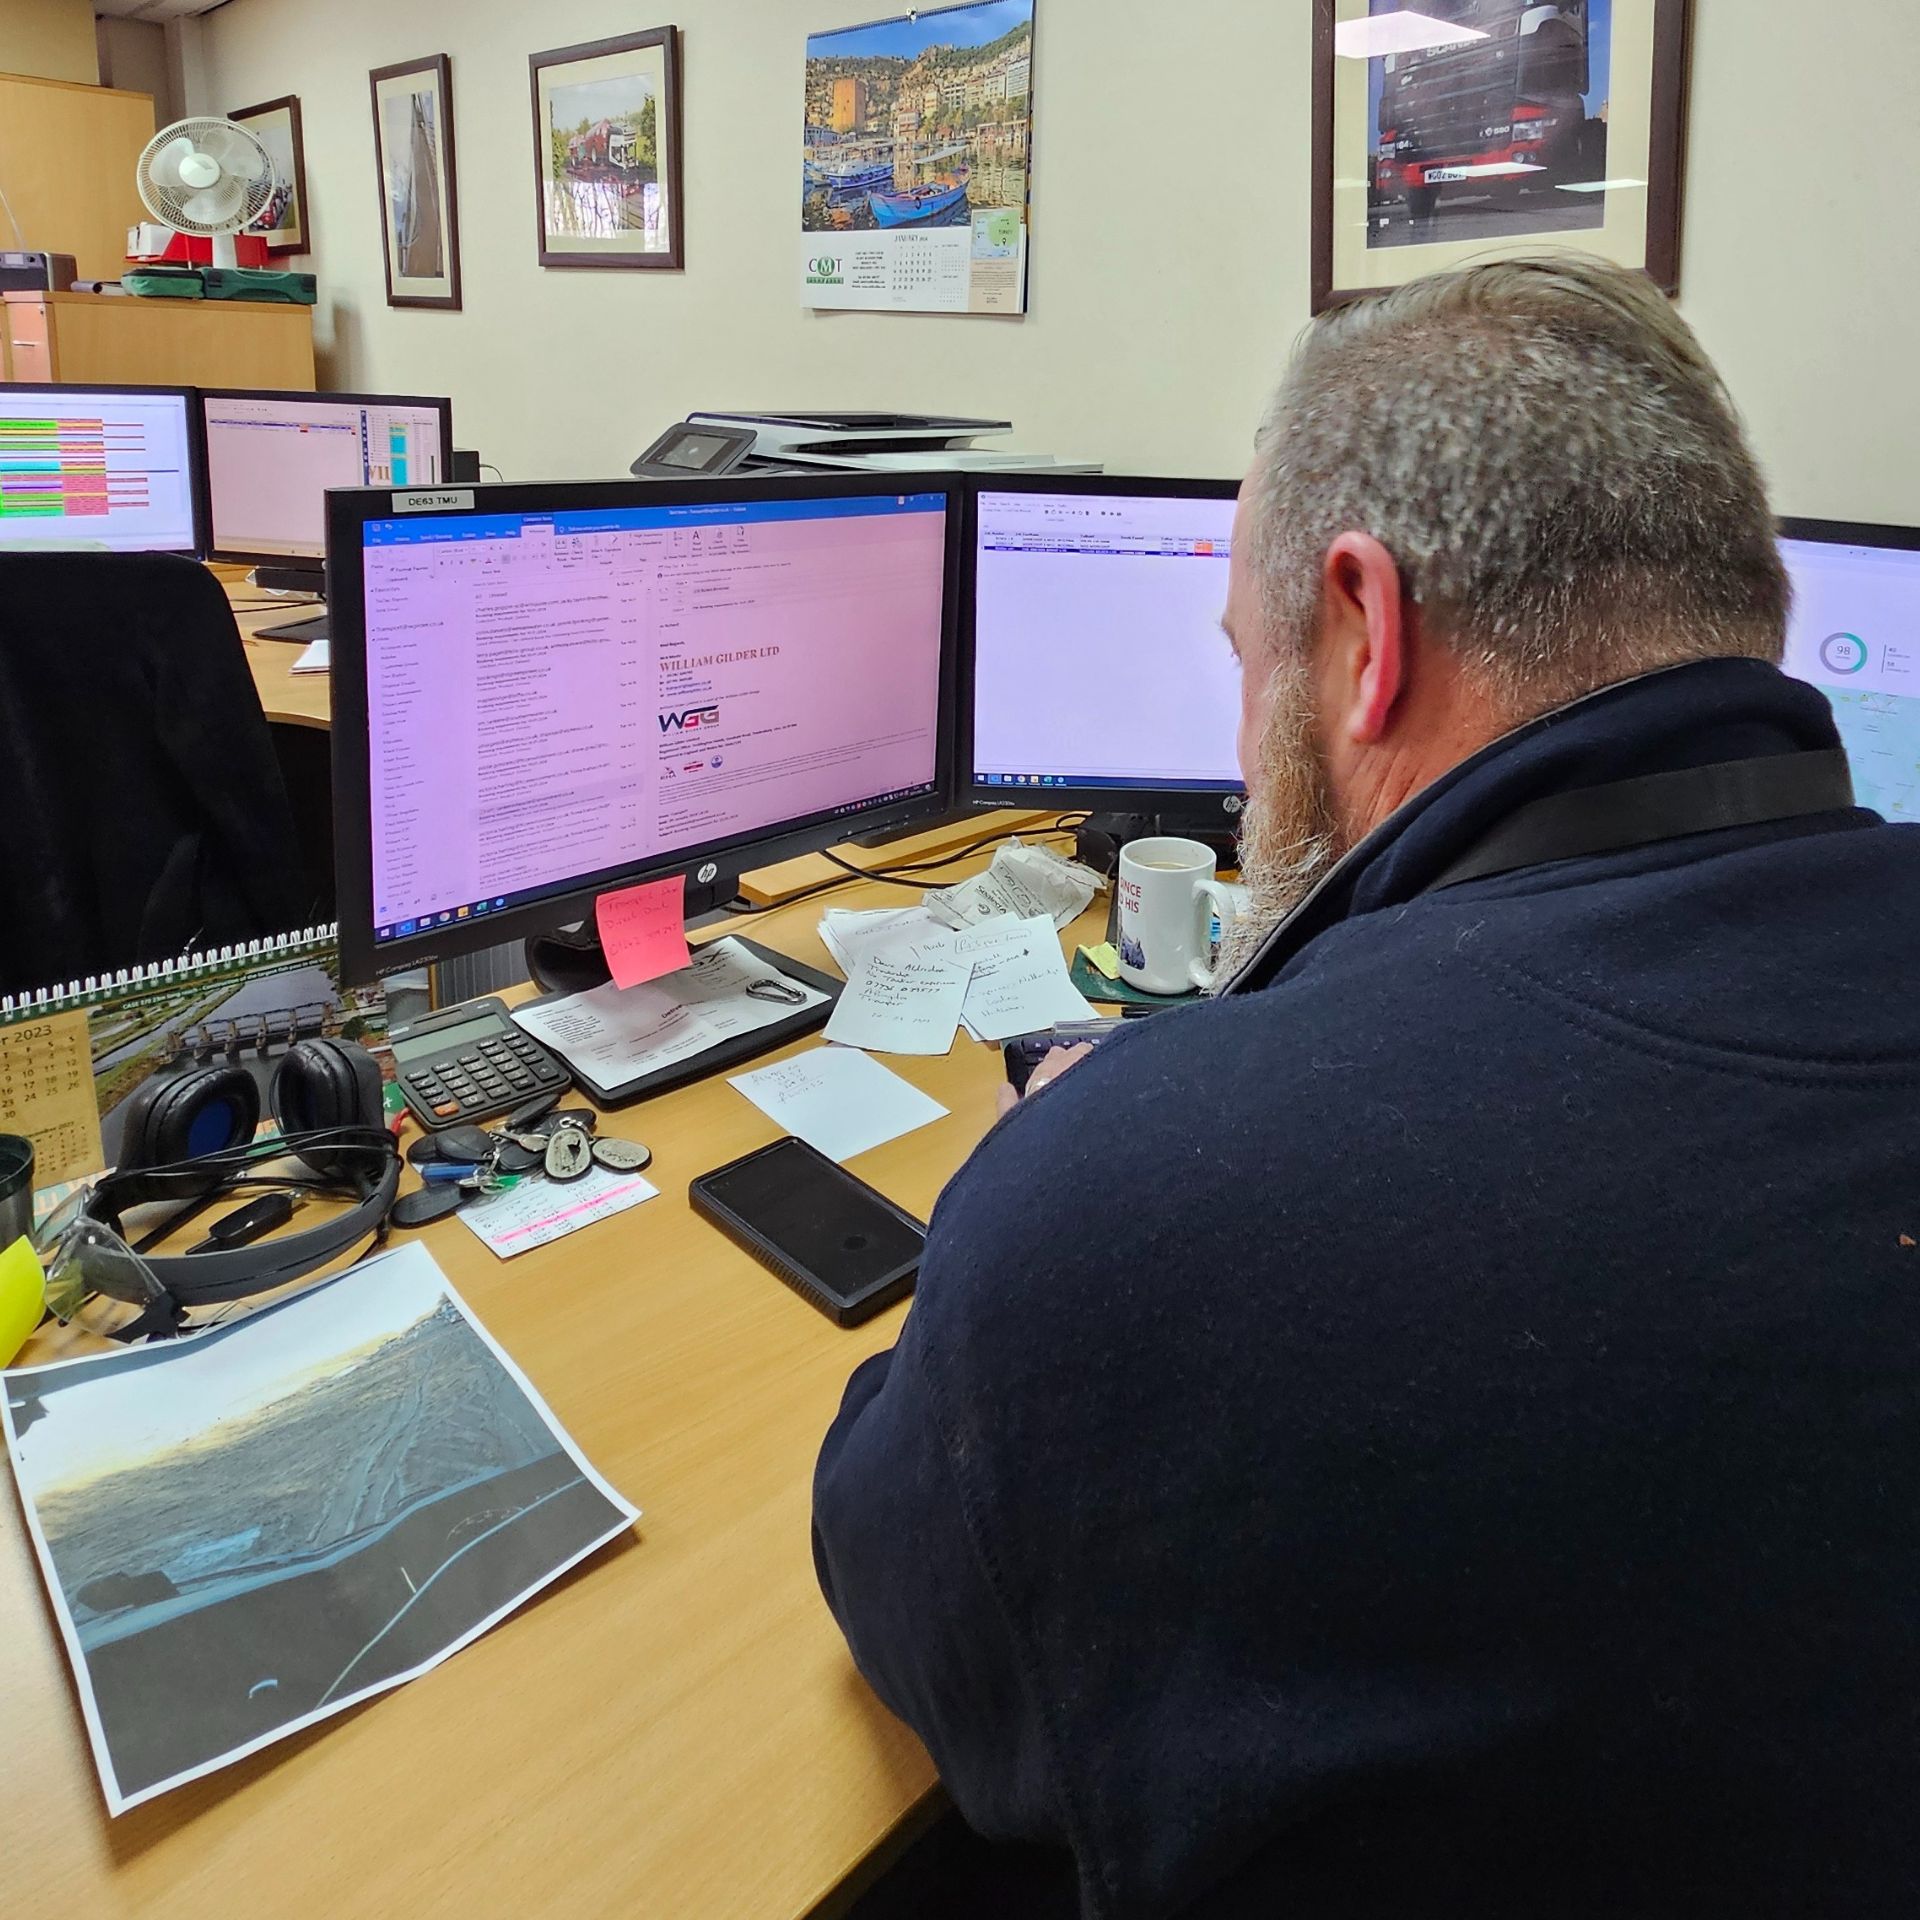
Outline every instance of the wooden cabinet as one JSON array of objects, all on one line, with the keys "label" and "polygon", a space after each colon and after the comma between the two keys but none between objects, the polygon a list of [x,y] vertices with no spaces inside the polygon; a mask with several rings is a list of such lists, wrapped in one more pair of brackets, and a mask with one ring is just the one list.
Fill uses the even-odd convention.
[{"label": "wooden cabinet", "polygon": [[4,294],[10,378],[23,382],[180,385],[310,390],[315,388],[311,308],[278,304],[33,292]]}]

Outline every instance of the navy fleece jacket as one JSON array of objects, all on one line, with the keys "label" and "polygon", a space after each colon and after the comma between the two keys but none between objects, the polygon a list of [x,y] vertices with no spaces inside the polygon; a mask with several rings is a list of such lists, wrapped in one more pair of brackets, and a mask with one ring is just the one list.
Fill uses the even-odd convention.
[{"label": "navy fleece jacket", "polygon": [[901,1342],[856,1372],[817,1468],[815,1548],[823,1586],[865,1676],[925,1740],[957,1805],[979,1830],[1068,1856],[1087,1916],[1821,1916],[1920,1913],[1920,832],[1856,810],[1545,866],[1427,894],[1422,889],[1491,824],[1535,795],[1685,765],[1836,744],[1823,698],[1757,662],[1714,662],[1627,684],[1513,736],[1417,796],[1341,870],[1338,919],[1260,989],[1141,1022],[995,1128],[943,1195]]}]

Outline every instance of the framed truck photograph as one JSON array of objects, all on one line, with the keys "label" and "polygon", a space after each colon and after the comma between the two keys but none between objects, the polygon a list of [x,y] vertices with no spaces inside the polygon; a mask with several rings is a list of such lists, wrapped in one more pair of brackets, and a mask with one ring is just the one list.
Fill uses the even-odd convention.
[{"label": "framed truck photograph", "polygon": [[1563,248],[1597,254],[1645,272],[1670,293],[1677,291],[1690,0],[1424,0],[1416,12],[1389,0],[1315,0],[1312,289],[1314,311],[1473,260]]}]

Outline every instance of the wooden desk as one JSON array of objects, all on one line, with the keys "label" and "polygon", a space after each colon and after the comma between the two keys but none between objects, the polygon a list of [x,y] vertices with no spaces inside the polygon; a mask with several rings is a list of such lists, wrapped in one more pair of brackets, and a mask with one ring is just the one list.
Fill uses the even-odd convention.
[{"label": "wooden desk", "polygon": [[[424,1241],[481,1320],[519,1363],[597,1468],[646,1511],[639,1527],[429,1676],[120,1818],[105,1815],[68,1669],[14,1497],[0,1499],[0,1714],[7,1750],[0,1842],[8,1911],[37,1916],[373,1915],[623,1914],[635,1920],[804,1915],[906,1819],[935,1782],[925,1751],[860,1682],[816,1587],[808,1542],[810,1468],[850,1371],[896,1337],[905,1308],[841,1332],[688,1210],[692,1176],[776,1136],[774,1126],[720,1078],[614,1113],[604,1129],[649,1143],[659,1198],[553,1246],[499,1264],[457,1219],[428,1228]],[[921,1217],[986,1127],[1001,1072],[997,1050],[959,1038],[948,1058],[887,1062],[950,1109],[949,1117],[856,1159],[855,1170]],[[830,966],[815,933],[821,903],[807,900],[757,919],[755,934],[801,960]],[[901,896],[863,882],[834,897],[847,906],[891,904]],[[1098,938],[1099,902],[1067,937]]]},{"label": "wooden desk", "polygon": [[32,383],[148,384],[311,390],[315,387],[311,308],[268,302],[216,301],[11,290],[0,297],[0,320],[10,336],[12,379]]}]

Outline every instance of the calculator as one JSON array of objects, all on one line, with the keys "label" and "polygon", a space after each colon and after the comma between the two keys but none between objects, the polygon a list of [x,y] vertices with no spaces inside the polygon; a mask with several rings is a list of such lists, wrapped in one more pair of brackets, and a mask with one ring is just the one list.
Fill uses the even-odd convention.
[{"label": "calculator", "polygon": [[414,1116],[429,1130],[471,1123],[515,1109],[540,1095],[566,1089],[571,1077],[562,1063],[512,1022],[504,1000],[487,996],[392,1028],[389,1034],[399,1085]]}]

